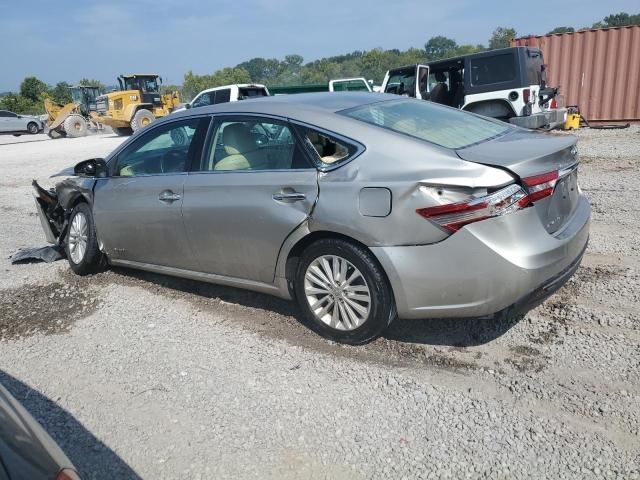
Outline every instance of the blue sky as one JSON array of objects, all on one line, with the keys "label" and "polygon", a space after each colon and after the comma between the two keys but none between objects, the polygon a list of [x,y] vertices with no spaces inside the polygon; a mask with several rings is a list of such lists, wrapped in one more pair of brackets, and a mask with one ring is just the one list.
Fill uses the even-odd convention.
[{"label": "blue sky", "polygon": [[181,83],[184,72],[209,73],[254,57],[281,57],[290,53],[299,53],[308,61],[327,56],[378,47],[406,49],[411,46],[420,47],[432,36],[444,35],[462,43],[486,43],[495,26],[513,26],[519,34],[540,34],[560,25],[580,27],[591,24],[609,14],[624,11],[635,13],[640,10],[639,0],[621,0],[606,2],[591,0],[575,0],[522,2],[502,0],[449,0],[434,2],[422,0],[318,0],[314,1],[276,0],[100,0],[0,0],[0,91],[16,90],[24,76],[34,75],[51,84],[63,80],[73,83],[84,77],[95,78],[112,85],[119,73],[150,71],[160,73],[167,83]]}]

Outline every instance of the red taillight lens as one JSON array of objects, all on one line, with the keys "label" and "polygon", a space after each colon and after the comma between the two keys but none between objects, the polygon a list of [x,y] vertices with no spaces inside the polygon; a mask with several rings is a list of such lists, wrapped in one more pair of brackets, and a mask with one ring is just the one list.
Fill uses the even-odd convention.
[{"label": "red taillight lens", "polygon": [[531,94],[531,90],[529,89],[524,89],[523,92],[523,100],[525,104],[529,103],[530,98]]},{"label": "red taillight lens", "polygon": [[558,171],[554,171],[543,174],[527,177],[522,179],[529,192],[528,197],[531,202],[535,202],[552,194],[559,177]]},{"label": "red taillight lens", "polygon": [[520,209],[528,205],[529,201],[526,194],[519,185],[513,184],[487,196],[472,199],[468,201],[417,209],[416,212],[423,217],[435,223],[449,233],[454,233],[465,225],[489,218],[503,215]]},{"label": "red taillight lens", "polygon": [[550,103],[550,109],[556,109],[558,108],[558,104],[556,100],[557,99],[552,99]]}]

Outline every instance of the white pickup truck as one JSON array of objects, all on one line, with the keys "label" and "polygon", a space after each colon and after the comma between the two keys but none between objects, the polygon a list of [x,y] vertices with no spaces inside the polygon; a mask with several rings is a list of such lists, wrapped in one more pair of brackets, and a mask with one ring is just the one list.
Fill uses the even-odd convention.
[{"label": "white pickup truck", "polygon": [[174,112],[181,111],[187,109],[222,103],[237,101],[251,98],[269,96],[269,92],[266,86],[259,84],[232,84],[208,89],[201,91],[192,101],[181,106],[175,109]]},{"label": "white pickup truck", "polygon": [[522,46],[483,52],[431,62],[423,65],[412,65],[390,70],[386,74],[380,91],[423,99],[483,115],[501,119],[526,128],[554,128],[566,122],[567,108],[558,108],[558,88],[547,87],[545,67],[541,50]]}]

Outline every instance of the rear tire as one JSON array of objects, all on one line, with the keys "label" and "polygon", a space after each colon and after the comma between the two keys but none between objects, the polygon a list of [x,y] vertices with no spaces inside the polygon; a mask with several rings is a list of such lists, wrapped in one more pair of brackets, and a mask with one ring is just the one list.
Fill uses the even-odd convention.
[{"label": "rear tire", "polygon": [[152,112],[146,109],[139,109],[135,114],[131,122],[131,129],[135,132],[146,127],[156,119]]},{"label": "rear tire", "polygon": [[128,136],[132,134],[133,132],[132,128],[126,127],[112,127],[112,129],[116,135],[121,136]]},{"label": "rear tire", "polygon": [[392,290],[384,272],[370,251],[358,245],[339,239],[322,239],[308,246],[302,254],[295,277],[294,284],[295,294],[298,304],[311,328],[324,337],[337,342],[356,345],[366,343],[378,337],[391,323],[397,316]]},{"label": "rear tire", "polygon": [[74,273],[82,276],[97,273],[105,269],[107,264],[105,255],[99,250],[92,213],[91,209],[87,203],[82,202],[75,206],[69,218],[68,230],[66,235],[65,250],[69,264]]},{"label": "rear tire", "polygon": [[30,134],[36,134],[39,132],[39,128],[38,126],[35,122],[31,122],[27,124],[27,129]]},{"label": "rear tire", "polygon": [[66,118],[63,123],[65,133],[68,137],[75,138],[82,137],[87,135],[87,123],[85,119],[81,115],[73,114]]},{"label": "rear tire", "polygon": [[65,137],[65,133],[57,130],[49,130],[47,133],[48,136],[52,139],[56,139]]}]

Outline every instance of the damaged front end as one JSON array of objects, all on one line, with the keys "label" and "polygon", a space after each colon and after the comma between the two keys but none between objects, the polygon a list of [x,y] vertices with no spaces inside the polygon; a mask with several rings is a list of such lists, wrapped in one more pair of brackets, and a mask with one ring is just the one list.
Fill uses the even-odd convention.
[{"label": "damaged front end", "polygon": [[67,225],[67,219],[68,215],[65,215],[65,211],[58,202],[58,194],[54,189],[46,190],[38,184],[36,180],[33,180],[32,185],[34,189],[34,194],[37,212],[48,243],[62,245]]}]

